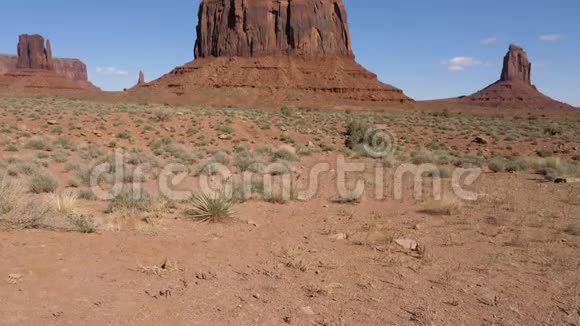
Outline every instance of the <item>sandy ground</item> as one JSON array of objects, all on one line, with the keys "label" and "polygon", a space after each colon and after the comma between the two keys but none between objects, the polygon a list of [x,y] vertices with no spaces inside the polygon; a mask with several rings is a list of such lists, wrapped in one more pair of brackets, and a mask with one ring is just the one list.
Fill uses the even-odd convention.
[{"label": "sandy ground", "polygon": [[[531,172],[491,173],[487,168],[471,189],[479,195],[476,201],[457,201],[451,214],[433,211],[429,198],[413,199],[411,183],[405,183],[403,199],[393,199],[393,185],[386,182],[384,200],[377,200],[368,194],[358,202],[338,204],[334,173],[323,174],[317,194],[311,200],[276,204],[261,200],[250,200],[235,206],[235,220],[225,223],[198,223],[186,217],[183,206],[170,207],[153,225],[145,227],[138,215],[108,216],[105,201],[79,201],[79,210],[94,213],[102,223],[97,233],[85,234],[60,230],[4,228],[0,232],[0,313],[2,325],[450,325],[580,325],[580,254],[580,183],[557,184]],[[141,117],[122,112],[119,119],[94,113],[83,115],[50,109],[33,118],[34,108],[23,111],[4,109],[3,124],[23,126],[32,134],[2,133],[1,139],[8,139],[18,146],[18,152],[1,151],[1,158],[16,157],[41,161],[39,152],[22,146],[31,136],[50,134],[53,126],[45,127],[47,120],[55,119],[73,141],[107,144],[119,130],[129,129],[133,136],[132,143],[118,138],[119,146],[147,147],[147,143],[166,134],[182,140],[194,110],[161,125],[160,134],[141,132],[142,125],[114,125],[114,121]],[[471,143],[472,135],[456,137],[462,131],[440,131],[424,123],[418,130],[407,129],[414,141],[403,146],[429,143],[434,137],[463,151],[483,150]],[[247,118],[231,117],[235,137],[254,147],[268,142],[280,145],[278,127],[261,131]],[[528,155],[539,147],[557,150],[562,158],[573,156],[577,141],[558,147],[562,140],[538,139],[536,143],[510,147],[501,138],[488,143],[488,151],[518,151]],[[57,192],[63,191],[70,176],[62,171],[69,161],[81,161],[76,151],[65,162],[47,164],[47,168],[59,181]],[[315,153],[292,165],[299,172],[318,162],[335,162],[338,151]],[[335,122],[317,126],[328,135],[315,142],[344,143]],[[211,126],[224,121],[222,115],[199,121],[208,140],[219,135]],[[298,144],[316,137],[301,131],[299,123],[285,127]],[[100,137],[92,133],[103,120],[108,126]],[[418,247],[403,248],[397,240],[412,240]],[[216,143],[221,147],[233,146],[233,140]],[[396,125],[399,135],[406,130],[404,125]],[[386,169],[387,180],[397,166]],[[372,162],[368,159],[352,158],[358,162]]]}]

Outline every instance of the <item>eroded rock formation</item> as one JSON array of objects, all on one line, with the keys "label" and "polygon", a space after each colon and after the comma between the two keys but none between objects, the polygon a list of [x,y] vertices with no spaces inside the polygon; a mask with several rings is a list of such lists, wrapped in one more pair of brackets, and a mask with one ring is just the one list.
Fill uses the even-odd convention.
[{"label": "eroded rock formation", "polygon": [[45,41],[43,37],[39,35],[29,35],[25,34],[19,36],[19,41],[17,47],[18,60],[17,65],[17,69],[36,69],[49,70],[53,69],[52,62],[52,53],[50,41]]},{"label": "eroded rock formation", "polygon": [[502,73],[500,79],[502,81],[522,81],[526,83],[531,85],[531,73],[532,65],[529,60],[526,52],[521,47],[511,44],[508,52],[504,58]]},{"label": "eroded rock formation", "polygon": [[243,0],[207,0],[201,2],[198,15],[197,39],[195,49],[196,57],[240,56],[245,57],[285,55],[333,56],[340,56],[353,57],[346,11],[341,0],[255,0],[251,1]]},{"label": "eroded rock formation", "polygon": [[86,65],[77,59],[54,59],[52,56],[52,50],[50,41],[45,42],[43,37],[39,35],[20,35],[17,48],[18,56],[8,55],[0,55],[0,90],[8,90],[12,92],[17,92],[21,91],[30,92],[51,92],[55,91],[62,92],[95,91],[100,90],[88,81],[87,70]]},{"label": "eroded rock formation", "polygon": [[532,84],[531,75],[531,69],[532,65],[525,51],[519,46],[511,44],[508,52],[504,58],[504,62],[500,79],[484,89],[474,94],[460,99],[463,102],[476,105],[507,108],[530,109],[573,108],[569,105],[555,100],[543,94]]},{"label": "eroded rock formation", "polygon": [[322,103],[335,106],[345,100],[390,103],[406,103],[414,102],[399,89],[378,81],[377,76],[355,62],[345,8],[342,0],[202,0],[199,6],[195,60],[174,70],[157,80],[138,87],[134,91],[156,91],[165,95],[183,98],[200,96],[204,89],[217,90],[224,93],[219,98],[232,97],[231,101],[225,101],[220,104],[253,105],[250,99],[271,105],[294,103],[298,105],[316,105]]},{"label": "eroded rock formation", "polygon": [[145,84],[145,77],[143,71],[140,71],[139,73],[138,82],[137,80],[137,85],[140,85]]}]

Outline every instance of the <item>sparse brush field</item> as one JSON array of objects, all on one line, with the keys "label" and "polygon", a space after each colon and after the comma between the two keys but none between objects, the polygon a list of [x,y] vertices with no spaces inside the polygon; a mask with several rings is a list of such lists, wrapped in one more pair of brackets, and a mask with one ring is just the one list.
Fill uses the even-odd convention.
[{"label": "sparse brush field", "polygon": [[[327,111],[299,108],[263,110],[169,106],[94,102],[43,96],[0,97],[0,314],[3,324],[31,324],[310,325],[335,325],[440,324],[580,324],[580,277],[576,271],[580,263],[580,113],[494,112],[401,111],[367,112]],[[355,189],[357,182],[365,185],[364,193],[344,192],[340,188]],[[482,171],[468,183],[461,171]],[[400,172],[424,167],[416,177]],[[352,165],[343,179],[341,161]],[[457,191],[458,182],[471,196]]]}]

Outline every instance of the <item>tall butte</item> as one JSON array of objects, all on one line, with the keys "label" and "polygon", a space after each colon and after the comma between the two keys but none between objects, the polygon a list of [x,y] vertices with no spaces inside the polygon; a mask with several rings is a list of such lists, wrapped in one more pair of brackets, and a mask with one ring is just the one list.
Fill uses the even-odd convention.
[{"label": "tall butte", "polygon": [[[134,91],[155,90],[184,98],[192,98],[216,104],[247,104],[276,105],[289,103],[335,105],[350,102],[410,103],[414,102],[399,89],[378,81],[377,76],[355,62],[345,6],[341,0],[202,0],[198,12],[197,38],[194,52],[195,60],[172,71],[159,79],[139,87]],[[199,91],[208,90],[223,90],[219,97],[214,92]]]},{"label": "tall butte", "polygon": [[475,105],[524,109],[530,109],[571,108],[570,105],[557,101],[541,93],[532,83],[531,72],[532,74],[532,65],[526,53],[522,47],[512,44],[504,58],[503,66],[500,79],[484,89],[472,95],[462,98],[461,100]]}]

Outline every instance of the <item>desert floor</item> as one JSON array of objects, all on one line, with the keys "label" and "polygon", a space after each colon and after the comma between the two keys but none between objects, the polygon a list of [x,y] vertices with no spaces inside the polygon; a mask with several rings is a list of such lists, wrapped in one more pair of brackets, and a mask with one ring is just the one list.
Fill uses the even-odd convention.
[{"label": "desert floor", "polygon": [[[580,324],[580,182],[580,114],[513,111],[483,113],[427,110],[356,112],[287,108],[272,110],[164,106],[148,104],[107,103],[47,96],[0,97],[0,314],[3,325],[401,325],[573,325]],[[204,222],[196,218],[205,181],[223,190],[214,196],[223,215]],[[426,167],[416,184],[412,174],[398,178],[401,168]],[[340,192],[341,185],[351,190],[358,182],[366,186],[361,196]],[[107,192],[120,185],[120,196],[105,199],[91,187]],[[356,164],[364,169],[341,176],[343,163]],[[472,183],[456,177],[459,170],[478,173]],[[244,173],[251,175],[249,195],[242,192]],[[273,191],[269,192],[263,181],[272,179]],[[225,195],[229,183],[233,199]],[[440,182],[442,193],[438,197],[436,183]],[[371,145],[364,137],[370,129]]]}]

